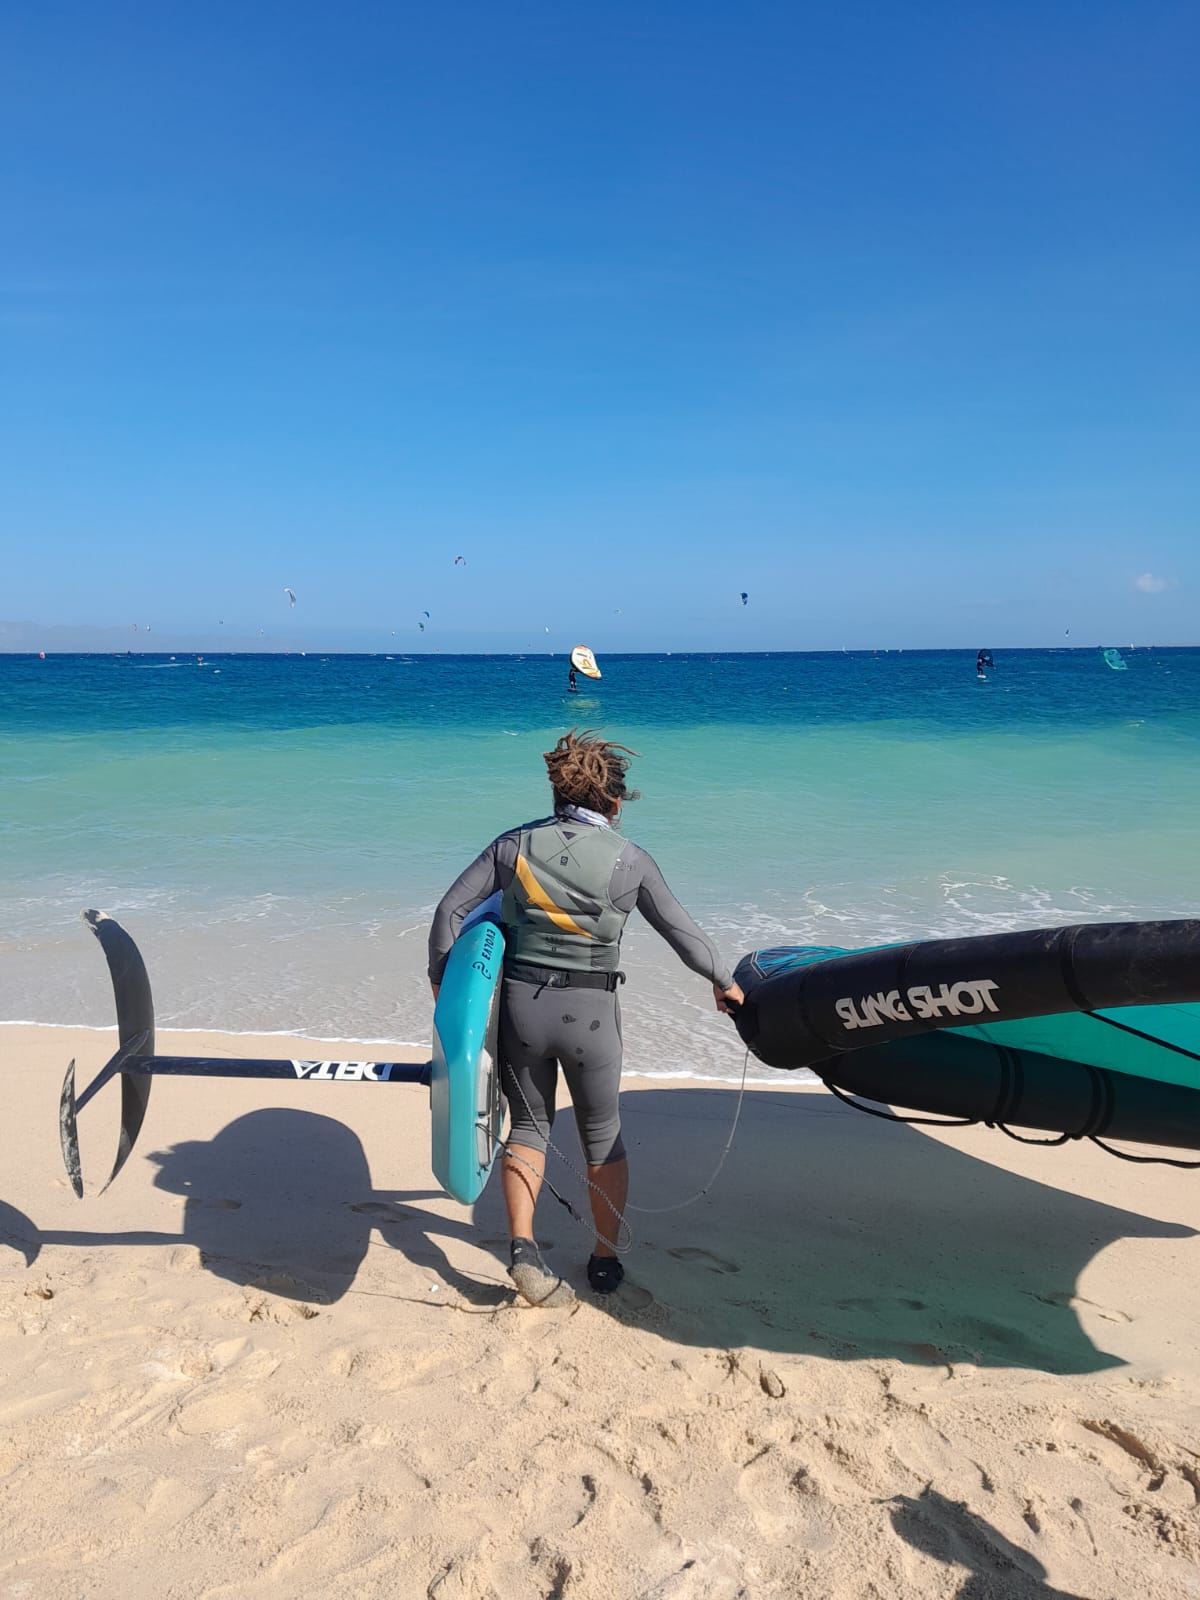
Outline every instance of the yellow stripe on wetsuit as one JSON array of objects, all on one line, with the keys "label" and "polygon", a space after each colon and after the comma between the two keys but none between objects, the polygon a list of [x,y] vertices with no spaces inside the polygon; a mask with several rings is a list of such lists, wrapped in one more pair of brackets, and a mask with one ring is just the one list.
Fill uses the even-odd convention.
[{"label": "yellow stripe on wetsuit", "polygon": [[554,924],[564,931],[592,940],[595,935],[577,924],[570,915],[555,904],[538,881],[524,856],[518,852],[515,865],[516,875],[531,904],[545,913]]}]

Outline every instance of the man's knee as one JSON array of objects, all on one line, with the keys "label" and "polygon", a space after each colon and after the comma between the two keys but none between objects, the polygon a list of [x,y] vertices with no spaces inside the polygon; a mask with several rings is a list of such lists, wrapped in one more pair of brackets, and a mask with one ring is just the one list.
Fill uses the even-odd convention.
[{"label": "man's knee", "polygon": [[590,1166],[610,1166],[626,1159],[626,1151],[619,1128],[615,1134],[598,1137],[590,1136],[585,1140],[585,1152],[587,1161]]},{"label": "man's knee", "polygon": [[512,1120],[505,1145],[529,1148],[544,1155],[548,1146],[548,1137],[554,1121],[553,1112],[547,1116],[545,1127],[540,1127],[533,1123],[522,1123]]}]

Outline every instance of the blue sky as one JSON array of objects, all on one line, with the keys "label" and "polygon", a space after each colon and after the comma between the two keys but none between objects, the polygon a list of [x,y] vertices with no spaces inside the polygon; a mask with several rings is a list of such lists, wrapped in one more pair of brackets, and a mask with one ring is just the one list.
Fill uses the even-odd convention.
[{"label": "blue sky", "polygon": [[957,645],[1196,640],[1200,560],[1200,208],[1200,12],[1192,3],[922,4],[609,3],[88,5],[49,1],[0,20],[0,534],[5,550],[0,619],[128,632],[135,620],[164,642],[522,650],[586,638],[599,650]]}]

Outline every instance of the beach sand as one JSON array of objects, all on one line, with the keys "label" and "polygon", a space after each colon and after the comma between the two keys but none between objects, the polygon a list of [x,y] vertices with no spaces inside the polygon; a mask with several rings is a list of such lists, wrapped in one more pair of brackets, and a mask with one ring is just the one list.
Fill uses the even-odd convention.
[{"label": "beach sand", "polygon": [[[87,1199],[75,1200],[58,1155],[56,1109],[63,1067],[75,1055],[82,1086],[115,1048],[111,1031],[0,1027],[0,1086],[6,1108],[0,1238],[4,1386],[0,1398],[0,1595],[45,1600],[266,1600],[325,1595],[452,1600],[726,1600],[783,1597],[1200,1597],[1200,1174],[1120,1163],[1090,1145],[1039,1150],[980,1128],[942,1132],[888,1125],[847,1110],[822,1091],[748,1091],[734,1148],[710,1194],[686,1209],[634,1215],[628,1284],[609,1302],[588,1295],[582,1270],[590,1238],[547,1193],[538,1212],[546,1254],[582,1292],[571,1308],[543,1312],[513,1304],[497,1186],[471,1212],[440,1194],[429,1170],[427,1092],[415,1086],[158,1080],[138,1149],[111,1191],[97,1194],[116,1149],[116,1088],[81,1113]],[[726,1144],[736,1089],[629,1080],[624,1105],[638,1203],[666,1207],[704,1183]],[[318,1041],[161,1033],[160,1051],[341,1057],[389,1053]],[[577,1161],[569,1117],[559,1142]]]}]

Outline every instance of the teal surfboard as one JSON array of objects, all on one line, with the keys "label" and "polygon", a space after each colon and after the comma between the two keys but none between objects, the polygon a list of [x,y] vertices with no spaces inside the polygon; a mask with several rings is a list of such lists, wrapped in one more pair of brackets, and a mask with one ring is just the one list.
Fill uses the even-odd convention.
[{"label": "teal surfboard", "polygon": [[430,1086],[432,1165],[437,1180],[453,1198],[465,1204],[474,1203],[486,1185],[499,1146],[504,1109],[497,1058],[498,1007],[504,948],[497,896],[478,909],[464,925],[450,952],[435,1008]]}]

